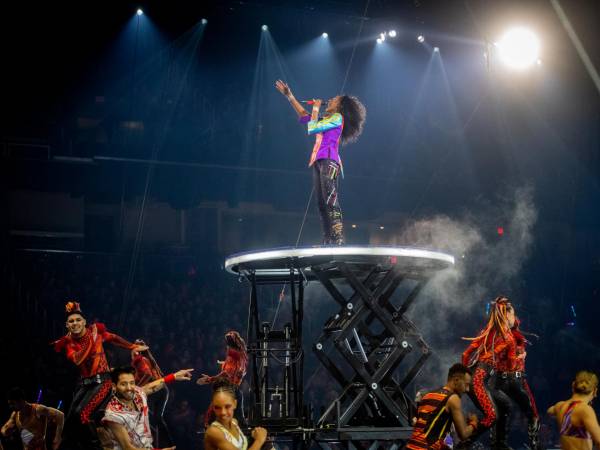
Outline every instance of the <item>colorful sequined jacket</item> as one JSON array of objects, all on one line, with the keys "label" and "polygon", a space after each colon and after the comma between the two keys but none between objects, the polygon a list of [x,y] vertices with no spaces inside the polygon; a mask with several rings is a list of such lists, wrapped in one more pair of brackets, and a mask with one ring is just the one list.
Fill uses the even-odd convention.
[{"label": "colorful sequined jacket", "polygon": [[316,135],[316,139],[308,166],[312,166],[316,160],[325,159],[332,159],[341,165],[341,160],[339,154],[339,146],[343,129],[343,117],[339,112],[326,116],[320,120],[311,120],[311,115],[306,115],[300,118],[300,122],[307,125],[309,135]]}]

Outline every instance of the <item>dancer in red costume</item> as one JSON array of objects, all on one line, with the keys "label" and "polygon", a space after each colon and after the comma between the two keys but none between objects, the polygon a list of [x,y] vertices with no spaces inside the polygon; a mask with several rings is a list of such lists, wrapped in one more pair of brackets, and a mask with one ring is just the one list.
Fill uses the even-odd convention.
[{"label": "dancer in red costume", "polygon": [[130,350],[143,351],[148,347],[130,343],[117,335],[109,332],[103,324],[97,323],[87,326],[79,304],[75,302],[68,302],[65,307],[67,318],[66,325],[68,333],[60,339],[54,342],[54,347],[57,352],[64,352],[67,358],[79,368],[80,376],[66,420],[61,449],[66,450],[82,449],[89,450],[103,450],[96,432],[96,422],[102,417],[102,411],[110,398],[111,388],[110,370],[103,347],[103,343],[110,343]]},{"label": "dancer in red costume", "polygon": [[[149,397],[148,402],[150,422],[154,443],[160,447],[168,447],[173,445],[173,440],[168,426],[164,418],[164,414],[170,397],[170,392],[169,387],[165,385],[158,393]],[[131,353],[131,365],[135,370],[135,382],[137,386],[144,387],[148,384],[165,377],[158,363],[149,349],[142,352],[133,350]],[[141,339],[136,339],[135,344],[144,346],[147,344]]]},{"label": "dancer in red costume", "polygon": [[197,384],[210,384],[225,378],[233,386],[239,387],[246,373],[248,361],[247,351],[245,342],[238,332],[233,330],[226,333],[225,338],[227,349],[225,361],[217,361],[221,366],[221,372],[215,376],[211,376],[204,374],[197,380]]},{"label": "dancer in red costume", "polygon": [[[540,425],[539,416],[533,395],[526,378],[525,365],[527,340],[519,328],[520,322],[516,316],[511,330],[516,346],[516,363],[513,370],[503,361],[499,362],[494,378],[494,385],[496,390],[513,400],[528,420],[528,443],[530,450],[542,450],[539,440],[539,431]],[[496,448],[506,450],[511,450],[506,440],[509,431],[511,408],[510,402],[507,410],[501,411],[495,426]]]},{"label": "dancer in red costume", "polygon": [[[221,366],[221,372],[214,376],[203,374],[196,382],[201,385],[208,384],[212,384],[225,381],[237,389],[241,384],[246,373],[248,362],[247,348],[244,340],[237,331],[231,330],[224,335],[227,346],[226,357],[224,361],[217,361]],[[205,426],[208,427],[210,423],[209,419],[214,413],[211,405],[205,415]]]},{"label": "dancer in red costume", "polygon": [[[472,342],[462,355],[462,364],[472,368],[473,374],[472,386],[469,395],[474,404],[483,414],[476,432],[468,439],[460,443],[457,448],[463,449],[469,448],[473,441],[484,432],[492,427],[498,418],[498,411],[507,411],[511,402],[503,392],[493,389],[490,385],[491,378],[500,366],[510,371],[515,371],[517,364],[517,354],[516,341],[512,334],[511,329],[515,320],[514,310],[508,299],[503,296],[499,296],[491,304],[490,316],[486,327],[475,338],[464,338]],[[502,448],[497,436],[492,436],[492,449]]]}]

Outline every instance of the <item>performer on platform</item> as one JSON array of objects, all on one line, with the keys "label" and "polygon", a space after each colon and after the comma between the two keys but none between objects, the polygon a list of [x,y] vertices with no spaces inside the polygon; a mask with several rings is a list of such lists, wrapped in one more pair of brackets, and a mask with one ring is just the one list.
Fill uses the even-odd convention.
[{"label": "performer on platform", "polygon": [[590,371],[579,371],[572,384],[572,397],[568,400],[559,402],[549,408],[548,413],[556,418],[560,429],[560,445],[563,450],[591,450],[593,443],[600,448],[600,429],[595,412],[591,405],[592,400],[597,397],[598,385],[598,376]]},{"label": "performer on platform", "polygon": [[62,412],[56,409],[39,404],[29,403],[25,400],[25,396],[21,388],[14,388],[9,392],[8,399],[9,408],[13,411],[9,419],[1,428],[0,433],[2,436],[6,436],[15,430],[19,433],[24,450],[46,450],[46,434],[48,421],[53,422],[56,426],[52,447],[53,450],[58,449],[61,442],[62,431],[64,422],[64,416]]},{"label": "performer on platform", "polygon": [[407,449],[414,450],[430,449],[435,450],[448,449],[445,440],[453,424],[460,439],[466,439],[474,433],[478,426],[478,421],[476,415],[471,415],[467,424],[465,420],[461,405],[461,395],[469,390],[471,379],[471,370],[462,364],[456,364],[449,368],[446,385],[441,388],[427,393],[421,398],[418,404],[417,419],[414,426],[412,435],[406,446]]},{"label": "performer on platform", "polygon": [[78,367],[80,374],[80,378],[67,416],[61,449],[68,450],[82,448],[86,450],[102,450],[96,431],[96,422],[102,417],[102,411],[109,399],[111,388],[109,368],[103,346],[105,342],[110,343],[131,350],[143,351],[148,347],[133,344],[115,334],[108,332],[104,324],[98,323],[87,326],[78,302],[69,302],[66,306],[67,319],[66,324],[68,331],[66,335],[54,343],[55,351],[60,352],[65,352],[66,357]]},{"label": "performer on platform", "polygon": [[366,109],[356,97],[347,95],[339,95],[328,100],[324,117],[319,117],[322,100],[318,99],[312,101],[313,107],[310,115],[293,94],[286,82],[279,80],[275,83],[276,89],[286,97],[300,118],[300,122],[307,125],[309,135],[316,135],[316,141],[308,165],[313,167],[314,190],[317,198],[323,233],[323,245],[341,245],[345,243],[338,187],[338,177],[343,170],[339,152],[339,146],[355,142],[362,132],[366,116]]},{"label": "performer on platform", "polygon": [[254,441],[248,449],[247,437],[243,434],[234,415],[237,405],[235,386],[231,384],[226,380],[221,380],[213,385],[213,392],[209,411],[212,411],[212,415],[209,419],[211,422],[206,430],[204,440],[204,450],[260,450],[266,441],[267,437],[267,430],[261,427],[257,427],[252,430],[251,435]]},{"label": "performer on platform", "polygon": [[[528,444],[530,450],[541,450],[539,439],[540,420],[535,401],[533,395],[526,378],[525,365],[527,340],[519,328],[520,322],[517,317],[512,318],[509,313],[509,323],[512,323],[511,332],[515,341],[516,351],[516,359],[513,371],[509,359],[502,359],[497,362],[497,369],[495,373],[493,382],[495,389],[504,394],[514,401],[528,420]],[[505,411],[499,411],[498,418],[494,428],[494,434],[495,448],[499,450],[510,450],[507,440],[510,422],[511,406],[509,402]]]},{"label": "performer on platform", "polygon": [[[150,427],[149,418],[148,401],[147,396],[159,391],[166,385],[175,381],[190,381],[193,369],[184,369],[149,383],[142,387],[136,386],[135,377],[135,369],[131,367],[114,368],[111,374],[111,378],[114,394],[106,407],[102,423],[110,431],[112,442],[112,450],[138,450],[149,449],[158,450],[153,447],[153,440]],[[174,450],[175,446],[163,449],[166,450]]]},{"label": "performer on platform", "polygon": [[[494,425],[498,417],[499,410],[506,412],[509,408],[510,401],[506,394],[493,388],[489,383],[493,374],[500,366],[509,371],[515,371],[517,363],[516,350],[516,342],[511,332],[515,319],[514,310],[508,299],[503,296],[499,296],[491,303],[490,316],[487,324],[477,337],[464,339],[472,341],[462,356],[462,363],[473,369],[473,380],[469,396],[475,405],[483,414],[476,432],[466,441],[459,444],[458,448],[468,448],[476,438]],[[492,448],[496,448],[497,441],[502,436],[493,436]]]}]

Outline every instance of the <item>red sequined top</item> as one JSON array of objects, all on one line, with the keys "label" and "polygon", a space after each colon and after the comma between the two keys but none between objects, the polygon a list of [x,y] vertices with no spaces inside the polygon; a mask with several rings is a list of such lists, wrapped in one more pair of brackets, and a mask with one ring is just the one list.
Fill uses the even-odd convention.
[{"label": "red sequined top", "polygon": [[80,368],[80,378],[86,378],[110,371],[102,343],[108,342],[113,344],[130,350],[134,348],[135,344],[131,343],[115,334],[108,332],[104,324],[97,323],[85,328],[86,332],[80,337],[75,337],[68,334],[54,343],[55,350],[58,352],[64,351],[67,358]]},{"label": "red sequined top", "polygon": [[147,384],[160,378],[161,378],[161,374],[151,361],[146,357],[140,354],[136,354],[132,359],[132,365],[136,370],[135,377],[136,385],[142,387]]},{"label": "red sequined top", "polygon": [[492,367],[497,371],[515,371],[517,363],[517,351],[516,340],[511,333],[504,335],[493,331],[487,337],[485,343],[485,349],[484,351],[483,339],[474,340],[464,352],[462,356],[462,364],[469,366],[478,362],[485,363]]},{"label": "red sequined top", "polygon": [[517,329],[513,329],[512,333],[516,343],[516,356],[517,356],[515,368],[514,370],[524,372],[525,370],[525,363],[526,347],[527,341],[521,332]]}]

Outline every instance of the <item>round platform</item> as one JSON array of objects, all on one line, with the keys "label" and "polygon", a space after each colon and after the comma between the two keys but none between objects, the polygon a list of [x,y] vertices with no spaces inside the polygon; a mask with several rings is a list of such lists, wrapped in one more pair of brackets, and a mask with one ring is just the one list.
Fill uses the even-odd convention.
[{"label": "round platform", "polygon": [[315,278],[311,271],[311,267],[318,266],[339,260],[355,266],[364,266],[365,270],[379,265],[384,266],[397,265],[407,272],[422,273],[439,271],[454,265],[455,260],[452,255],[424,249],[406,247],[334,246],[330,247],[290,247],[270,249],[240,253],[229,256],[225,261],[225,269],[231,273],[245,276],[253,274],[258,278],[283,279],[290,276],[291,268],[296,274],[300,274],[308,280]]}]

